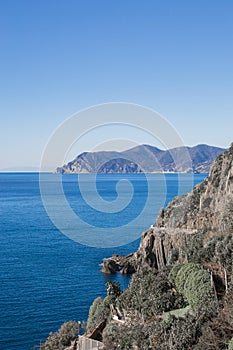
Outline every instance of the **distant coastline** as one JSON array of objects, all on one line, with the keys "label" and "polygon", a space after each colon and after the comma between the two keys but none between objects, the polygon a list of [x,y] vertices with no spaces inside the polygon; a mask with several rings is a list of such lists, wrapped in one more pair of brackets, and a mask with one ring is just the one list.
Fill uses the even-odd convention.
[{"label": "distant coastline", "polygon": [[138,174],[143,173],[148,174],[165,173],[169,174],[180,173],[191,173],[202,174],[209,173],[213,161],[226,149],[213,146],[205,145],[199,145],[192,147],[183,146],[167,150],[162,150],[150,145],[140,145],[122,152],[107,151],[91,152],[85,152],[79,155],[73,160],[57,168],[54,172],[60,174]]}]

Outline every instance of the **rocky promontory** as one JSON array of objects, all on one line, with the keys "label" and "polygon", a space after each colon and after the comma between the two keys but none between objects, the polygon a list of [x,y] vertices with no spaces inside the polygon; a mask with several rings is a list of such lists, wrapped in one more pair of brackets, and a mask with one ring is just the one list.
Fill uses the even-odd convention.
[{"label": "rocky promontory", "polygon": [[187,262],[187,248],[190,241],[192,241],[197,237],[202,237],[203,245],[211,236],[226,235],[233,232],[233,143],[227,152],[226,151],[217,158],[211,168],[209,176],[200,184],[194,187],[193,191],[187,194],[173,199],[169,204],[166,209],[161,209],[155,225],[142,234],[141,242],[138,251],[129,255],[124,257],[115,255],[104,261],[103,265],[102,272],[107,273],[114,273],[118,271],[124,274],[131,274],[144,265],[157,268],[159,270],[163,269],[165,266],[175,262]]}]

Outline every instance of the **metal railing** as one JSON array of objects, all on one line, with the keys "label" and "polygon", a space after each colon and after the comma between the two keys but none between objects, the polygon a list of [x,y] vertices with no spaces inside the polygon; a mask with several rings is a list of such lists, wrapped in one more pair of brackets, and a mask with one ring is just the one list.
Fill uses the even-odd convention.
[{"label": "metal railing", "polygon": [[103,348],[103,343],[92,339],[84,336],[79,336],[78,348],[76,349],[81,350],[102,350]]}]

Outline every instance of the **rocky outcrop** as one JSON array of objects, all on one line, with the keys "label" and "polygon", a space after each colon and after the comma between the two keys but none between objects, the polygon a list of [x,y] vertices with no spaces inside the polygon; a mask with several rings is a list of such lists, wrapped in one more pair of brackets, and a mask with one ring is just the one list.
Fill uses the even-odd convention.
[{"label": "rocky outcrop", "polygon": [[122,256],[117,254],[114,254],[111,258],[105,259],[104,260],[102,264],[102,267],[101,272],[105,273],[106,274],[113,274],[117,272],[119,272],[123,274],[131,274],[135,272],[137,267],[136,264],[135,255],[136,254],[132,253],[126,256]]},{"label": "rocky outcrop", "polygon": [[[215,161],[211,169],[209,176],[200,184],[195,187],[192,192],[182,196],[174,198],[170,203],[165,210],[162,209],[159,214],[155,225],[147,231],[143,233],[140,245],[138,251],[127,257],[112,256],[111,264],[114,260],[116,268],[115,271],[119,270],[123,273],[130,273],[130,271],[136,271],[139,266],[148,265],[160,269],[176,261],[185,261],[186,258],[184,252],[187,245],[191,238],[198,234],[202,234],[204,240],[213,235],[221,235],[228,234],[233,232],[233,143],[228,151],[221,154]],[[108,261],[105,261],[103,268],[108,266]]]}]

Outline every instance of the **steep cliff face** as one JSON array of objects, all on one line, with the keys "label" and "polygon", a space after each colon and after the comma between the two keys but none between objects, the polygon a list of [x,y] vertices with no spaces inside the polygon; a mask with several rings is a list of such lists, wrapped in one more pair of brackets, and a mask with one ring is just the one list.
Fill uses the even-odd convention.
[{"label": "steep cliff face", "polygon": [[233,213],[233,145],[229,150],[221,154],[215,161],[211,169],[209,177],[203,182],[195,187],[191,193],[174,199],[168,206],[164,212],[162,210],[157,220],[156,227],[162,227],[165,229],[175,229],[206,230],[216,232],[228,232],[233,228],[232,223],[232,218],[230,213]]},{"label": "steep cliff face", "polygon": [[226,234],[233,232],[233,145],[229,150],[218,157],[212,166],[209,177],[200,184],[195,187],[193,191],[183,196],[175,198],[168,206],[165,210],[161,210],[155,226],[143,234],[142,240],[138,252],[135,253],[136,259],[142,262],[146,262],[150,265],[161,268],[174,259],[183,259],[182,251],[192,237],[196,234],[202,233],[205,236]]},{"label": "steep cliff face", "polygon": [[[138,251],[128,257],[112,257],[117,264],[122,273],[129,273],[133,270],[136,271],[138,266],[146,264],[161,269],[168,264],[176,260],[183,261],[186,259],[184,251],[190,240],[196,235],[202,234],[204,239],[213,235],[223,235],[233,232],[233,143],[229,150],[221,154],[215,161],[212,167],[208,178],[194,188],[192,192],[176,198],[169,204],[165,210],[161,210],[159,214],[155,225],[147,231],[143,233],[141,242]],[[103,272],[107,268],[108,260],[103,267]]]}]

